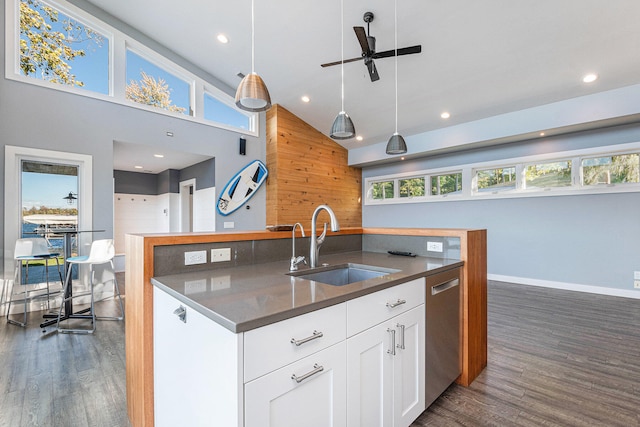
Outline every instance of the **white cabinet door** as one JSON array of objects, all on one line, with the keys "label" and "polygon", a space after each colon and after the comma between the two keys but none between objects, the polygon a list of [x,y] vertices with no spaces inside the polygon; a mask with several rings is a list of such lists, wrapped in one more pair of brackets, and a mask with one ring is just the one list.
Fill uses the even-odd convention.
[{"label": "white cabinet door", "polygon": [[242,366],[240,359],[242,341],[241,336],[233,333],[192,309],[187,307],[184,323],[174,311],[185,305],[166,293],[154,288],[154,397],[155,427],[187,426],[191,427],[208,426],[242,426],[242,409],[241,378]]},{"label": "white cabinet door", "polygon": [[391,403],[393,388],[393,356],[388,353],[392,348],[392,338],[391,333],[384,325],[380,324],[352,337],[347,340],[347,425],[351,427],[380,427],[391,426],[393,418]]},{"label": "white cabinet door", "polygon": [[425,308],[423,304],[413,309],[352,337],[347,340],[347,418],[349,427],[391,426],[398,427],[407,427],[425,410],[425,359],[424,344]]},{"label": "white cabinet door", "polygon": [[346,425],[346,384],[345,351],[346,345],[343,341],[339,343],[256,379],[245,384],[245,427],[341,427]]},{"label": "white cabinet door", "polygon": [[392,319],[397,332],[397,345],[396,354],[393,359],[393,374],[394,378],[393,395],[393,408],[394,420],[393,427],[405,427],[410,425],[425,409],[425,306],[422,305]]}]

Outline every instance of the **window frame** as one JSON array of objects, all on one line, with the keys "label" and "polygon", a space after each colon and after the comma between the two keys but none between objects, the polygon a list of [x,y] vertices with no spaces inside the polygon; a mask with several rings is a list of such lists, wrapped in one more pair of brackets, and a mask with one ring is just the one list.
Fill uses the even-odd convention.
[{"label": "window frame", "polygon": [[[20,37],[19,26],[20,0],[5,0],[5,79],[42,87],[135,108],[234,132],[244,135],[258,137],[260,132],[259,125],[259,113],[251,113],[236,109],[249,118],[249,130],[205,119],[204,114],[204,91],[225,104],[235,108],[234,97],[140,42],[80,8],[64,0],[40,0],[72,18],[97,31],[109,41],[109,94],[104,94],[72,86],[53,83],[42,79],[21,75],[19,67],[19,52],[18,45]],[[161,68],[190,83],[190,106],[192,115],[174,112],[134,102],[125,97],[126,77],[126,54],[127,48]]]}]

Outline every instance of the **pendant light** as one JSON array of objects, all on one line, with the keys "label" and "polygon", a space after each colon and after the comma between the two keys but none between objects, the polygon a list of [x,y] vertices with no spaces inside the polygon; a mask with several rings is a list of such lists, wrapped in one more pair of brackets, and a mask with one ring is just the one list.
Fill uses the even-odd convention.
[{"label": "pendant light", "polygon": [[386,147],[386,154],[392,155],[403,154],[407,152],[407,147],[404,139],[398,132],[398,71],[397,64],[398,60],[397,43],[397,0],[394,0],[395,17],[395,21],[394,25],[395,29],[395,46],[394,44],[395,54],[395,131],[389,140]]},{"label": "pendant light", "polygon": [[251,0],[251,30],[252,34],[251,67],[251,73],[245,76],[240,83],[236,91],[235,102],[236,106],[242,110],[254,112],[259,112],[268,110],[271,106],[271,99],[267,88],[261,77],[254,72],[255,40],[254,17],[254,0]]},{"label": "pendant light", "polygon": [[330,133],[330,137],[337,140],[344,140],[352,138],[355,136],[355,128],[351,119],[344,110],[344,21],[344,13],[343,6],[344,0],[341,0],[341,110],[334,121]]}]

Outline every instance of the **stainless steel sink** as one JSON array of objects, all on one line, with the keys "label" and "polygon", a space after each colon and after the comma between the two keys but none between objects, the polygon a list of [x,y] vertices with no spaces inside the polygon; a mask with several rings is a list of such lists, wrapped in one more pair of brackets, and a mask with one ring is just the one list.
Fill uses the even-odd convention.
[{"label": "stainless steel sink", "polygon": [[341,286],[374,278],[379,277],[400,271],[398,270],[373,266],[348,263],[321,267],[289,273],[287,274],[297,277],[335,286]]}]

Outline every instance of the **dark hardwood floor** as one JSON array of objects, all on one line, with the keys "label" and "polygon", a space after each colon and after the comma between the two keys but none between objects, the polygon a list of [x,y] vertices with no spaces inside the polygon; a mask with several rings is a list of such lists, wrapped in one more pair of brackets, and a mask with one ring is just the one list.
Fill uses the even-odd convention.
[{"label": "dark hardwood floor", "polygon": [[[640,301],[503,283],[491,282],[489,286],[489,366],[470,387],[451,386],[412,426],[640,426]],[[127,427],[125,388],[124,322],[100,321],[94,336],[42,333],[38,325],[41,313],[31,314],[29,327],[23,329],[0,320],[0,427],[42,426],[94,426]]]}]

